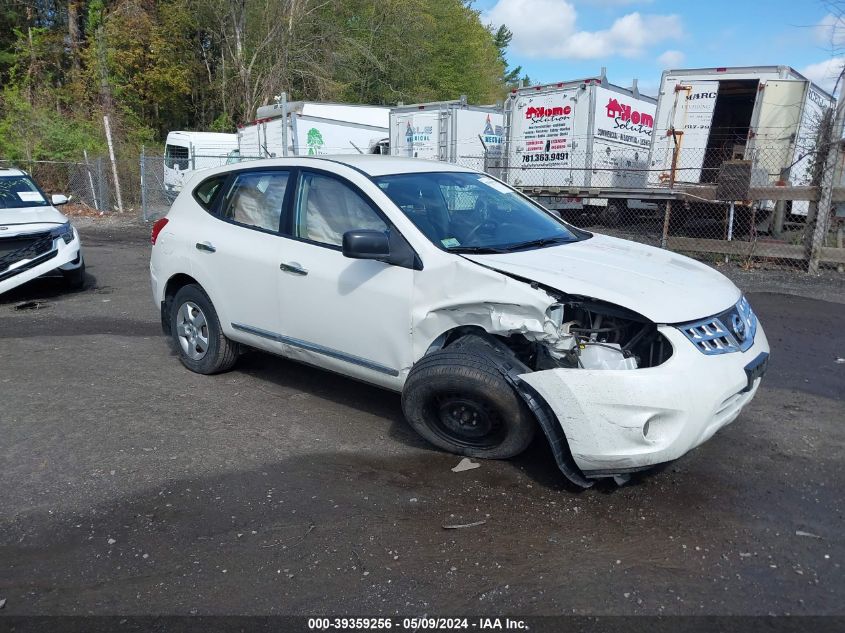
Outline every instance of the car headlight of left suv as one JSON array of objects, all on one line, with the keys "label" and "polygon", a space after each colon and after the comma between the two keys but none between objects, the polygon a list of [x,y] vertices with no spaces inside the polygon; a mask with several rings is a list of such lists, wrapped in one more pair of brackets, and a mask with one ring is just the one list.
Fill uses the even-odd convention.
[{"label": "car headlight of left suv", "polygon": [[74,231],[72,226],[70,222],[66,222],[51,231],[51,237],[56,238],[61,237],[66,244],[70,244],[74,238]]}]

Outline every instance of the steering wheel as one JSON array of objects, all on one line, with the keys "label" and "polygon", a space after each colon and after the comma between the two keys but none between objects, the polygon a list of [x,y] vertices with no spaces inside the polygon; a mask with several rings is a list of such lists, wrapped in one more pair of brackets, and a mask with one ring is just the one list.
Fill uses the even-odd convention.
[{"label": "steering wheel", "polygon": [[487,232],[492,233],[499,227],[498,223],[492,220],[483,220],[470,230],[463,239],[464,244],[470,245],[474,238],[480,234],[481,234],[484,229],[487,229]]},{"label": "steering wheel", "polygon": [[486,196],[481,195],[476,199],[472,213],[478,217],[478,223],[464,236],[463,241],[468,244],[483,231],[493,232],[498,227],[498,223],[490,219],[491,211],[491,207],[490,202]]}]

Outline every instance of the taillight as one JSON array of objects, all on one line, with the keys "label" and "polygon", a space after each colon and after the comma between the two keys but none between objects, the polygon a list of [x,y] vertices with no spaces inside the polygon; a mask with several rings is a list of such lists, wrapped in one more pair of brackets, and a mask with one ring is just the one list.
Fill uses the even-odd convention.
[{"label": "taillight", "polygon": [[169,220],[166,218],[162,218],[154,222],[151,233],[151,244],[155,245],[159,234],[164,228],[167,224]]}]

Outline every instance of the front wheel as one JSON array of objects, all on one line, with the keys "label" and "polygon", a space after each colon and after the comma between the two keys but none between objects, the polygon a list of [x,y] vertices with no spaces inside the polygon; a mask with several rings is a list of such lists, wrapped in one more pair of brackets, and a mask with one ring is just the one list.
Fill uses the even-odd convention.
[{"label": "front wheel", "polygon": [[85,280],[85,267],[84,260],[82,260],[78,268],[66,271],[61,271],[64,279],[66,283],[71,289],[76,290],[83,288]]},{"label": "front wheel", "polygon": [[227,371],[235,364],[238,354],[238,345],[223,334],[216,311],[207,295],[199,286],[192,284],[183,287],[177,292],[171,304],[170,329],[176,350],[183,365],[192,371],[203,374],[212,374]]},{"label": "front wheel", "polygon": [[494,360],[482,351],[451,350],[447,348],[424,357],[411,369],[402,394],[403,412],[412,427],[425,439],[444,450],[466,456],[491,459],[503,459],[515,456],[525,450],[533,439],[536,423],[523,401],[501,374]]}]

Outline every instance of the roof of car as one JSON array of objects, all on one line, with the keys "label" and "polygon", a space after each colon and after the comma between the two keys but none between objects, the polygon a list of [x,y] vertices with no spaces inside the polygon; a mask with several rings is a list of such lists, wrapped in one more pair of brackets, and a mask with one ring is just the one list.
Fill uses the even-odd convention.
[{"label": "roof of car", "polygon": [[318,158],[342,163],[366,173],[371,176],[378,176],[392,174],[453,171],[458,172],[464,172],[473,170],[455,164],[439,161],[400,157],[369,154],[352,155],[322,156]]},{"label": "roof of car", "polygon": [[309,161],[342,164],[362,172],[370,176],[378,176],[394,174],[434,172],[472,172],[473,170],[450,163],[438,161],[369,154],[361,155],[325,155],[309,157],[295,157],[264,159],[256,161],[248,161],[228,165],[227,168],[248,167],[283,166],[293,164],[300,164],[304,161]]},{"label": "roof of car", "polygon": [[0,167],[0,177],[5,176],[20,176],[27,175],[26,172],[16,168],[4,168]]}]

